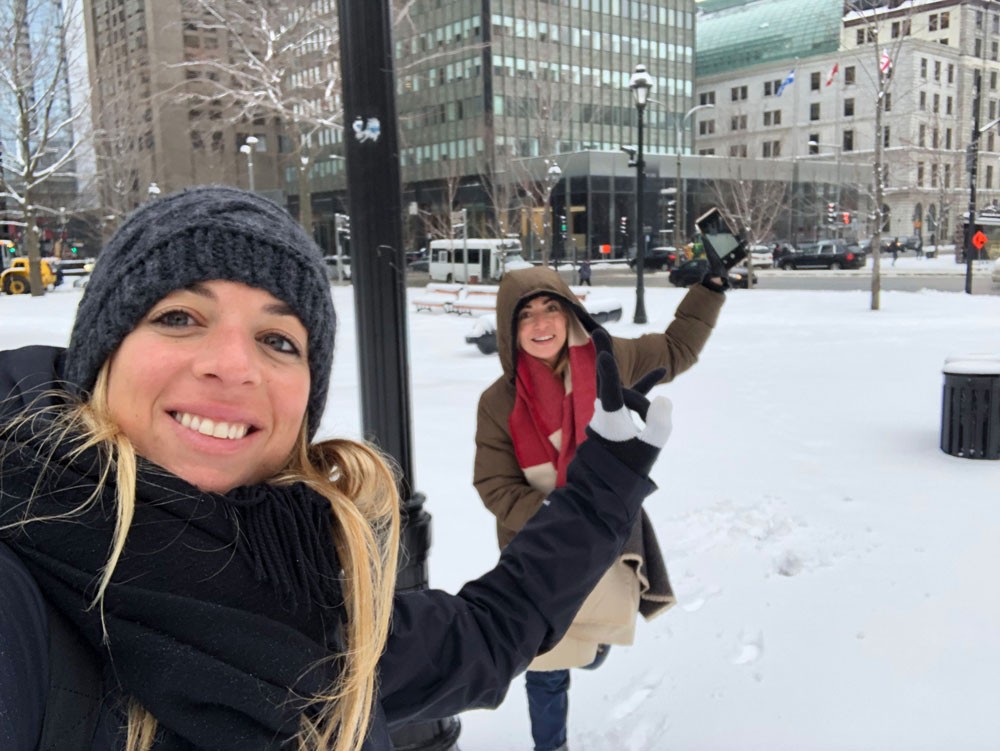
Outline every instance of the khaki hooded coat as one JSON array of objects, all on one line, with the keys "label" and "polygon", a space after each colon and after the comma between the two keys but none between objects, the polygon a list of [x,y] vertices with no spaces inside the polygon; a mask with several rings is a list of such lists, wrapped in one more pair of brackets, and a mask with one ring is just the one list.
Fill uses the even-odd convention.
[{"label": "khaki hooded coat", "polygon": [[[505,547],[538,509],[555,484],[555,470],[527,475],[517,462],[509,421],[516,398],[517,314],[523,301],[540,294],[558,297],[572,314],[567,326],[569,345],[583,344],[597,325],[557,273],[545,266],[506,273],[497,296],[497,345],[504,374],[482,393],[478,406],[474,484],[487,508],[496,516],[499,547]],[[600,582],[582,608],[566,636],[555,648],[535,659],[529,670],[551,670],[583,666],[593,661],[598,644],[632,644],[637,612],[649,620],[675,603],[662,555],[652,527],[644,512],[620,558]],[[624,385],[630,385],[652,370],[663,366],[667,372],[662,382],[669,381],[695,363],[715,324],[724,301],[724,295],[697,284],[684,297],[666,331],[628,339],[612,337],[613,348]]]}]

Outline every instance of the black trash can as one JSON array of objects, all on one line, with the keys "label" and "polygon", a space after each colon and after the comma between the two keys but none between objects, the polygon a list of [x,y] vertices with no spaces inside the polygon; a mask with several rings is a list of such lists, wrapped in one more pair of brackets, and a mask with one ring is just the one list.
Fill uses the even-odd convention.
[{"label": "black trash can", "polygon": [[973,355],[947,359],[943,368],[944,380],[940,447],[945,452],[954,456],[979,459],[1000,459],[1000,355]]}]

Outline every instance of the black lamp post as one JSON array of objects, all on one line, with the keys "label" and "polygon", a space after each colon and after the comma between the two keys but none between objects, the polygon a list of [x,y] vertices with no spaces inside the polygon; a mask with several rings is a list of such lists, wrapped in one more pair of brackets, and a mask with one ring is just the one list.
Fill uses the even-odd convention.
[{"label": "black lamp post", "polygon": [[648,323],[644,303],[644,261],[646,250],[646,242],[643,211],[644,187],[643,122],[644,111],[653,82],[644,65],[638,64],[635,68],[630,80],[629,86],[633,94],[638,116],[637,143],[634,165],[636,169],[636,240],[637,244],[636,261],[637,280],[636,285],[636,303],[633,322],[639,324]]},{"label": "black lamp post", "polygon": [[[357,317],[362,414],[364,436],[394,458],[400,470],[404,525],[400,539],[405,554],[396,582],[397,591],[427,588],[427,555],[430,545],[430,515],[423,509],[424,495],[414,491],[405,284],[405,262],[402,244],[402,208],[390,2],[386,0],[338,3],[348,188],[350,200],[351,253]],[[461,723],[454,717],[407,724],[392,731],[392,741],[396,751],[455,751]]]}]

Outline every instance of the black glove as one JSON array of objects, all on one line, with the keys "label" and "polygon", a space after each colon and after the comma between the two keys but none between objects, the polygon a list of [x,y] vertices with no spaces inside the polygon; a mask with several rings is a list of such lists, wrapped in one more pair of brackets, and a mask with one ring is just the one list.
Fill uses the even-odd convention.
[{"label": "black glove", "polygon": [[[702,281],[703,285],[712,290],[718,292],[723,292],[730,287],[730,282],[727,269],[711,244],[704,236],[702,242],[704,252],[709,265],[708,271]],[[721,280],[721,284],[712,280],[713,277],[717,277]]]},{"label": "black glove", "polygon": [[[672,403],[665,397],[657,397],[650,401],[645,395],[665,374],[665,369],[657,369],[649,373],[630,388],[623,388],[616,362],[612,353],[610,337],[603,329],[596,329],[592,335],[597,353],[597,385],[598,397],[593,417],[587,429],[588,435],[602,444],[624,464],[642,476],[648,476],[661,448],[665,445],[672,429]],[[642,429],[637,426],[630,411],[634,411],[646,423]]]}]

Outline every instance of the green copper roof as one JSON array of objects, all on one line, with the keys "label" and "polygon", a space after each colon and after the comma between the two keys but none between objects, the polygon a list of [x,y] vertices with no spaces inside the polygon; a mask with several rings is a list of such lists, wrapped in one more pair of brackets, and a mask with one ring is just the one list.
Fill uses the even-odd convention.
[{"label": "green copper roof", "polygon": [[696,76],[707,76],[770,62],[789,60],[834,52],[838,49],[844,0],[703,0],[698,6],[699,12],[696,22]]}]

